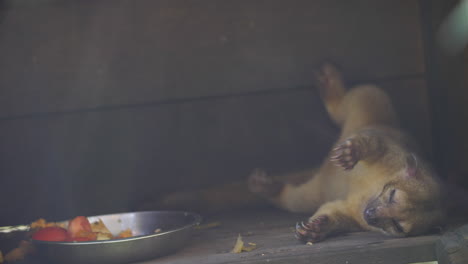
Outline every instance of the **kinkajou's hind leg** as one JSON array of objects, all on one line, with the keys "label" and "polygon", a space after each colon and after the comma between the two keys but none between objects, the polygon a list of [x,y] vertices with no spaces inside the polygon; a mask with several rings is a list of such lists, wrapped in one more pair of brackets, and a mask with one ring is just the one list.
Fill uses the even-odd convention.
[{"label": "kinkajou's hind leg", "polygon": [[344,82],[340,72],[335,66],[329,63],[326,63],[319,68],[315,73],[315,79],[318,90],[327,110],[329,115],[337,124],[341,125],[343,122],[343,114],[341,110],[341,106],[342,100],[346,93],[346,90]]},{"label": "kinkajou's hind leg", "polygon": [[[272,202],[279,207],[292,212],[301,212],[310,213],[314,212],[322,201],[321,200],[320,196],[322,192],[320,184],[315,184],[316,172],[318,170],[311,170],[306,172],[309,176],[309,180],[300,184],[294,184],[287,181],[281,181],[270,176],[263,170],[256,169],[250,176],[248,180],[248,186],[250,191]],[[292,174],[288,176],[294,176],[297,174]]]}]

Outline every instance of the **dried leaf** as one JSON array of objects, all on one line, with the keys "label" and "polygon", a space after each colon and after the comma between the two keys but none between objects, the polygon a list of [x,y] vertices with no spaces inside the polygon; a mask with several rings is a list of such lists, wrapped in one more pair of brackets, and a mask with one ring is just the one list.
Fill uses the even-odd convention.
[{"label": "dried leaf", "polygon": [[257,244],[248,242],[248,246],[246,246],[242,239],[241,235],[239,234],[235,245],[232,251],[230,252],[234,253],[249,252],[257,248]]},{"label": "dried leaf", "polygon": [[234,253],[241,253],[242,251],[242,249],[244,245],[244,243],[240,234],[239,234],[235,244],[234,247],[231,252]]},{"label": "dried leaf", "polygon": [[252,243],[249,243],[249,246],[244,246],[242,247],[242,251],[249,252],[255,249],[256,249],[256,244]]}]

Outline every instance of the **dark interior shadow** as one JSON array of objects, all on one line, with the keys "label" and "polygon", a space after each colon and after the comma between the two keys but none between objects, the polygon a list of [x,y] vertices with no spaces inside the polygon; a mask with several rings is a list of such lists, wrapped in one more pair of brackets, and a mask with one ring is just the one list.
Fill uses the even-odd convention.
[{"label": "dark interior shadow", "polygon": [[2,24],[6,15],[6,14],[8,7],[8,2],[5,0],[0,0],[0,24]]}]

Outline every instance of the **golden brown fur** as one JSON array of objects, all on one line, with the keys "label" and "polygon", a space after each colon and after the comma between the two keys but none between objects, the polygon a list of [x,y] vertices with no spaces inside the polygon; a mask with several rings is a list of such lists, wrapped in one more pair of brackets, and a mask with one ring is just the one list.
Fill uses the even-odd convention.
[{"label": "golden brown fur", "polygon": [[375,230],[391,235],[400,236],[422,234],[442,219],[440,186],[434,173],[420,155],[412,142],[399,128],[399,123],[390,99],[384,91],[374,85],[361,85],[346,89],[340,73],[333,65],[325,64],[316,76],[320,93],[330,117],[341,127],[341,133],[337,142],[320,168],[287,175],[287,178],[303,179],[299,184],[281,180],[257,168],[248,179],[248,187],[251,193],[246,195],[242,184],[234,184],[212,189],[186,193],[173,194],[165,197],[162,204],[167,208],[179,204],[185,204],[186,208],[195,208],[205,206],[217,207],[250,206],[256,203],[255,197],[261,197],[288,211],[313,214],[310,218],[296,227],[296,235],[300,240],[316,242],[337,233],[365,230]]},{"label": "golden brown fur", "polygon": [[[320,92],[331,118],[341,127],[342,131],[337,143],[318,171],[310,171],[310,180],[300,185],[277,182],[258,169],[249,179],[250,189],[268,199],[280,207],[293,212],[314,212],[310,219],[296,227],[296,236],[303,241],[320,241],[332,234],[360,230],[377,230],[387,234],[399,236],[418,234],[422,233],[441,220],[443,215],[440,206],[440,189],[439,184],[433,172],[422,158],[418,154],[410,139],[399,130],[397,118],[389,97],[378,87],[371,85],[362,85],[346,90],[340,74],[332,65],[325,65],[318,74]],[[272,186],[280,190],[273,195],[268,193]]]}]

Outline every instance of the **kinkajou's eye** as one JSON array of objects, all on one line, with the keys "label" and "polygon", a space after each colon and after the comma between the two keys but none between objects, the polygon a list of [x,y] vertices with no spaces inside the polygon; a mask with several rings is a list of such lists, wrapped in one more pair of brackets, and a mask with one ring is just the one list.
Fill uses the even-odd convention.
[{"label": "kinkajou's eye", "polygon": [[403,228],[399,222],[393,219],[392,218],[392,222],[395,227],[395,230],[396,228],[397,232],[402,233],[404,233],[404,229]]},{"label": "kinkajou's eye", "polygon": [[397,189],[392,189],[390,192],[389,198],[388,202],[390,203],[394,203],[395,202],[394,199],[395,194],[396,190]]}]

